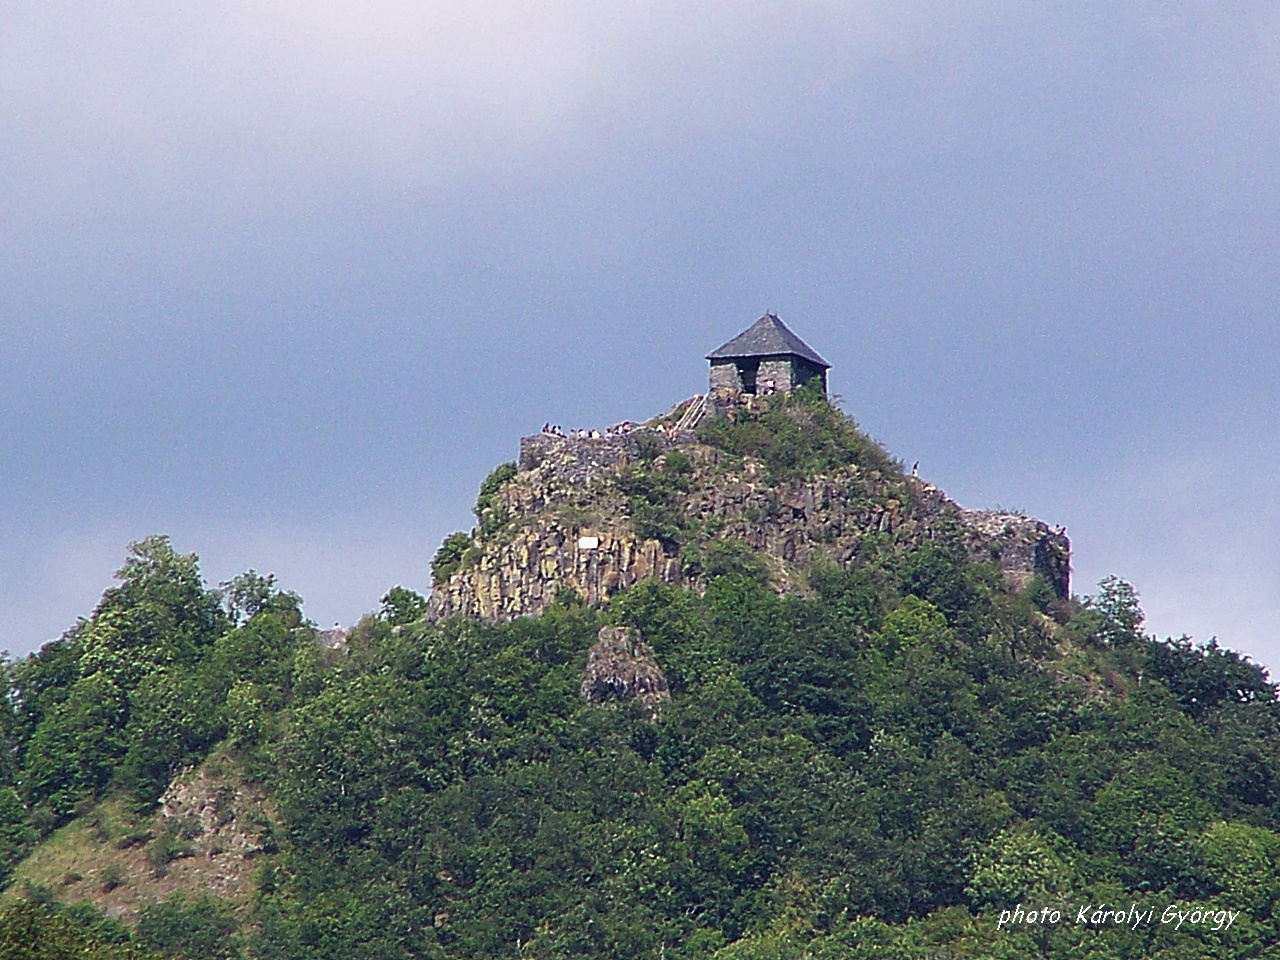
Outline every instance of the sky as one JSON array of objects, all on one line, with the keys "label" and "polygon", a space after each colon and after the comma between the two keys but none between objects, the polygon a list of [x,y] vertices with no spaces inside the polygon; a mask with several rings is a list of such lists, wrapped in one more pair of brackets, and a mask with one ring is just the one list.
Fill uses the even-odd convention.
[{"label": "sky", "polygon": [[1208,0],[855,0],[378,2],[270,0],[116,4],[13,0],[0,14],[0,648],[23,655],[88,615],[134,539],[168,533],[215,584],[249,568],[274,573],[318,624],[353,623],[395,583],[428,592],[430,558],[446,533],[467,527],[478,482],[544,422],[591,427],[650,416],[705,388],[705,354],[770,309],[833,364],[831,387],[860,426],[966,506],[1022,509],[1069,530],[1076,593],[1114,573],[1137,586],[1153,633],[1219,641],[1280,668],[1280,392],[1274,372],[1280,362],[1280,8],[1265,2]]}]

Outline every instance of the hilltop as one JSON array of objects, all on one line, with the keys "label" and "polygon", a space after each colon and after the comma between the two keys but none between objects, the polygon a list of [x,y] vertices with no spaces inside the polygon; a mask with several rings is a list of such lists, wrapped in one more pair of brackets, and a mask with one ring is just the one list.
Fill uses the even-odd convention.
[{"label": "hilltop", "polygon": [[[0,772],[0,865],[10,883],[0,915],[0,957],[39,941],[54,956],[282,960],[556,958],[1089,958],[1263,957],[1280,939],[1280,702],[1266,672],[1230,650],[1148,636],[1133,587],[1111,578],[1091,598],[1071,595],[1066,534],[1029,516],[965,510],[899,464],[817,390],[820,362],[804,357],[812,386],[754,396],[712,393],[651,420],[595,436],[536,434],[480,485],[474,530],[448,537],[435,558],[431,598],[397,586],[354,629],[322,635],[302,616],[300,599],[252,570],[215,590],[201,580],[197,561],[160,536],[138,542],[93,613],[33,656],[7,665],[6,764]],[[1126,923],[1025,923],[1026,907],[1074,916],[1083,904],[1126,908]],[[1230,926],[1159,924],[1168,903],[1233,917]],[[1128,904],[1156,907],[1156,923],[1128,925]]]},{"label": "hilltop", "polygon": [[1062,530],[1021,514],[963,509],[936,487],[905,471],[816,390],[803,388],[792,394],[698,396],[647,422],[563,435],[547,431],[521,439],[518,462],[501,466],[484,482],[474,530],[450,537],[435,560],[431,613],[437,620],[459,615],[496,622],[541,613],[567,588],[594,605],[649,578],[702,592],[711,578],[748,559],[783,593],[812,594],[811,575],[826,568],[864,566],[883,554],[900,554],[953,537],[973,562],[994,562],[1013,591],[1037,581],[1059,599],[1069,596],[1070,543]]}]

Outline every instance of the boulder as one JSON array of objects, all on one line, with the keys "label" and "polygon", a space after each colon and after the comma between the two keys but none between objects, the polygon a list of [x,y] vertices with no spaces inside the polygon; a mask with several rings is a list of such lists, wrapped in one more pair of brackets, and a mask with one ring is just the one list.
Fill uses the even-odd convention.
[{"label": "boulder", "polygon": [[599,632],[597,642],[589,649],[581,689],[581,697],[589,703],[638,700],[655,718],[662,703],[670,700],[669,686],[663,672],[655,660],[652,648],[642,641],[638,630],[634,628],[605,626]]}]

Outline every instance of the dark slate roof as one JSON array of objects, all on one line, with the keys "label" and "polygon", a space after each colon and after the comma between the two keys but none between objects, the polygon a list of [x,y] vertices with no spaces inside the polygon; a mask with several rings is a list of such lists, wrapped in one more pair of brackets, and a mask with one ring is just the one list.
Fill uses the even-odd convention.
[{"label": "dark slate roof", "polygon": [[795,355],[823,368],[830,368],[829,364],[782,323],[776,315],[766,314],[745,331],[707,355],[707,360],[730,359],[783,355]]}]

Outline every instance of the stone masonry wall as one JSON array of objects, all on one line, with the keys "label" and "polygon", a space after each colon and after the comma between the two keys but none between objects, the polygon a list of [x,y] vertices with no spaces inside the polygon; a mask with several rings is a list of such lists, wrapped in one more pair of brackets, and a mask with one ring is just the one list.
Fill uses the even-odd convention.
[{"label": "stone masonry wall", "polygon": [[647,453],[669,449],[677,441],[668,431],[642,426],[621,434],[605,434],[598,437],[577,438],[545,433],[524,437],[520,441],[517,465],[522,472],[540,469],[566,483],[584,483],[619,465],[638,460]]},{"label": "stone masonry wall", "polygon": [[741,379],[738,372],[736,364],[731,361],[713,361],[710,366],[709,383],[711,391],[724,390],[740,391],[742,387]]},{"label": "stone masonry wall", "polygon": [[764,392],[766,381],[772,381],[775,389],[780,392],[790,392],[793,388],[793,361],[789,358],[766,358],[761,360],[757,376],[757,393]]}]

